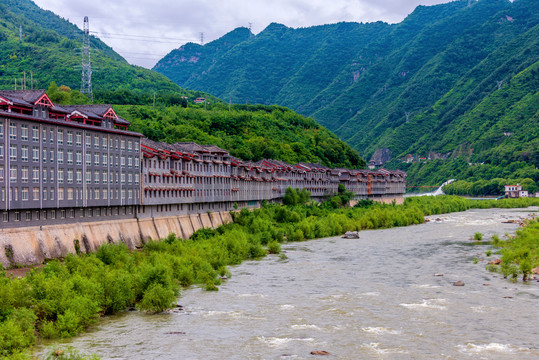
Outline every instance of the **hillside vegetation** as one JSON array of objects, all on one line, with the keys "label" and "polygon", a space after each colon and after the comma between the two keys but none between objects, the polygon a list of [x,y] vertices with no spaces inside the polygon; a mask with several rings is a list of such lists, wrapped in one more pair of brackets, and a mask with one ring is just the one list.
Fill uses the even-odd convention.
[{"label": "hillside vegetation", "polygon": [[192,141],[202,144],[214,144],[229,151],[233,156],[246,160],[257,161],[264,158],[281,160],[293,164],[300,162],[320,163],[330,167],[363,168],[365,164],[356,151],[340,140],[333,134],[309,118],[304,117],[284,107],[257,105],[235,105],[230,107],[222,104],[210,105],[205,111],[203,105],[186,107],[179,106],[159,107],[155,109],[149,106],[116,106],[117,113],[132,123],[131,130],[138,131],[154,141],[163,141],[171,143],[182,141]]},{"label": "hillside vegetation", "polygon": [[[154,68],[182,86],[211,92],[223,99],[241,103],[245,102],[283,105],[309,116],[334,132],[367,159],[379,148],[389,148],[396,159],[409,153],[417,157],[445,158],[443,164],[438,166],[419,164],[408,168],[429,173],[415,183],[435,183],[434,175],[446,179],[460,176],[463,169],[458,161],[503,168],[515,163],[518,169],[521,162],[535,167],[539,165],[538,130],[539,2],[532,0],[478,0],[469,5],[467,0],[432,6],[420,6],[400,23],[391,25],[384,23],[342,23],[295,29],[274,23],[255,36],[242,27],[205,46],[187,44],[164,57]],[[502,172],[482,171],[485,178],[502,177]]]},{"label": "hillside vegetation", "polygon": [[[81,65],[82,31],[73,24],[49,11],[43,10],[29,0],[0,0],[0,89],[13,89],[17,77],[20,90],[25,71],[27,78],[27,88],[31,88],[30,73],[33,73],[33,88],[48,88],[51,81],[72,89],[80,89],[81,79]],[[158,100],[173,104],[182,102],[182,95],[192,99],[203,95],[212,101],[217,101],[216,97],[211,97],[203,93],[184,90],[164,76],[153,71],[129,64],[108,46],[96,37],[90,35],[92,67],[93,71],[92,78],[94,97],[97,102],[139,104],[151,104],[155,93]],[[22,26],[22,41],[19,35],[19,26]]]}]

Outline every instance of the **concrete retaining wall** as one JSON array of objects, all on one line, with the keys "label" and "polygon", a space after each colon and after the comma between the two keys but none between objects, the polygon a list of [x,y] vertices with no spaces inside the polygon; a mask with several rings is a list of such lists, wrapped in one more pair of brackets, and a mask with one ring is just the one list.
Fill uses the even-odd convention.
[{"label": "concrete retaining wall", "polygon": [[76,239],[81,252],[93,252],[104,242],[115,243],[124,242],[131,250],[147,241],[162,239],[173,233],[182,238],[188,238],[197,230],[203,227],[215,228],[233,220],[228,212],[183,215],[159,218],[113,220],[115,221],[92,222],[56,225],[50,225],[39,227],[9,228],[0,230],[0,261],[4,267],[19,265],[23,266],[43,263],[47,259],[64,257],[69,253],[76,253],[75,246]]}]

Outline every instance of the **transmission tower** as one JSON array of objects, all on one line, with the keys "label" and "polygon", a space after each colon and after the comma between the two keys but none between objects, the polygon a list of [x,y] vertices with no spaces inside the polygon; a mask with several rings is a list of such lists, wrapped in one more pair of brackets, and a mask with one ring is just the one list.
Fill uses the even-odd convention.
[{"label": "transmission tower", "polygon": [[84,16],[83,37],[82,60],[81,66],[82,64],[81,94],[82,93],[86,94],[90,99],[93,103],[93,96],[91,78],[92,73],[90,57],[90,48],[89,27],[89,23],[88,16]]}]

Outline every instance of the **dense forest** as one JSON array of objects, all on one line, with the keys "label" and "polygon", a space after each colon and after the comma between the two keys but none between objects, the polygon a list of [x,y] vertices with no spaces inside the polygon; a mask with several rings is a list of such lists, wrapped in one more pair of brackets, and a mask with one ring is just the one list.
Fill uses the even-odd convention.
[{"label": "dense forest", "polygon": [[[80,89],[81,77],[81,63],[82,31],[73,24],[49,11],[43,10],[29,0],[0,0],[0,89],[13,89],[17,78],[18,88],[22,88],[24,73],[27,79],[26,88],[47,88],[51,82],[55,82],[60,86],[65,86],[71,89]],[[184,90],[164,76],[148,69],[131,65],[98,38],[90,35],[92,70],[92,79],[94,99],[98,102],[129,104],[151,104],[155,93],[157,100],[171,104],[181,104],[183,97],[191,99],[203,96],[214,102],[219,99],[201,92]],[[19,25],[22,30],[21,37],[19,33]]]},{"label": "dense forest", "polygon": [[[539,166],[539,94],[539,2],[532,0],[481,0],[472,2],[458,1],[432,6],[420,6],[400,23],[343,23],[295,29],[273,23],[256,36],[242,27],[207,45],[187,44],[164,57],[154,68],[182,86],[211,92],[221,98],[243,103],[281,104],[311,117],[335,133],[367,159],[379,148],[389,148],[397,160],[408,154],[418,157],[444,158],[444,162],[436,161],[437,166],[422,164],[412,166],[391,164],[413,171],[419,170],[428,177],[409,176],[410,182],[436,184],[464,173],[477,172],[473,164],[482,164],[491,169],[506,167],[520,168],[522,162],[534,167]],[[496,171],[485,171],[483,175],[488,179],[508,176]],[[519,174],[509,174],[513,178],[519,178]]]},{"label": "dense forest", "polygon": [[233,156],[246,160],[257,161],[264,158],[281,160],[293,164],[300,162],[320,163],[330,167],[363,168],[365,163],[351,147],[338,139],[335,135],[309,118],[304,117],[284,107],[259,105],[225,105],[220,103],[207,106],[206,111],[203,105],[185,107],[181,106],[162,106],[155,108],[148,106],[115,106],[117,113],[132,123],[131,130],[138,131],[154,141],[163,141],[171,143],[182,141],[192,141],[202,144],[214,144],[229,151]]}]

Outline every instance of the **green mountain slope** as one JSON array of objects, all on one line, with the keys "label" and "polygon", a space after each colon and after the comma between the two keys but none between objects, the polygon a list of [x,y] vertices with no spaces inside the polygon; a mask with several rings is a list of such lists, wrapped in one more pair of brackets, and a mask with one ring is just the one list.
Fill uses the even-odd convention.
[{"label": "green mountain slope", "polygon": [[[43,10],[29,0],[0,0],[0,89],[13,89],[17,77],[18,87],[22,87],[22,79],[25,71],[27,78],[26,86],[30,89],[30,73],[32,73],[35,88],[48,88],[50,83],[54,81],[59,85],[65,85],[73,89],[79,89],[81,81],[81,63],[82,31],[72,24],[49,11]],[[130,65],[119,55],[97,38],[91,36],[92,84],[95,98],[99,101],[114,103],[151,103],[156,91],[158,100],[179,103],[182,96],[195,97],[208,95],[198,92],[186,91],[162,75],[144,68]],[[22,42],[19,36],[19,26],[22,26]],[[218,101],[213,96],[211,101]]]},{"label": "green mountain slope", "polygon": [[132,123],[132,130],[139,131],[152,140],[172,143],[180,141],[192,141],[203,144],[214,144],[229,151],[234,156],[247,160],[256,161],[266,158],[277,159],[293,164],[300,162],[320,163],[330,167],[363,168],[365,163],[351,147],[341,141],[332,133],[309,118],[304,117],[284,107],[259,105],[235,105],[213,104],[206,111],[201,107],[185,107],[177,106],[153,108],[149,106],[115,106],[117,113]]},{"label": "green mountain slope", "polygon": [[[536,148],[533,135],[537,130],[537,80],[539,4],[536,0],[481,0],[475,2],[459,1],[433,6],[420,6],[399,24],[391,25],[379,22],[370,24],[344,23],[297,29],[273,24],[256,36],[249,36],[218,52],[205,53],[214,45],[198,46],[196,50],[197,62],[180,61],[173,53],[155,66],[156,70],[192,89],[208,91],[231,101],[284,105],[313,118],[331,130],[367,158],[377,149],[388,147],[396,158],[409,153],[426,157],[430,153],[448,154],[454,157],[466,154],[467,161],[496,163],[524,159],[537,162]],[[192,56],[190,47],[186,46],[179,51],[186,60]]]}]

